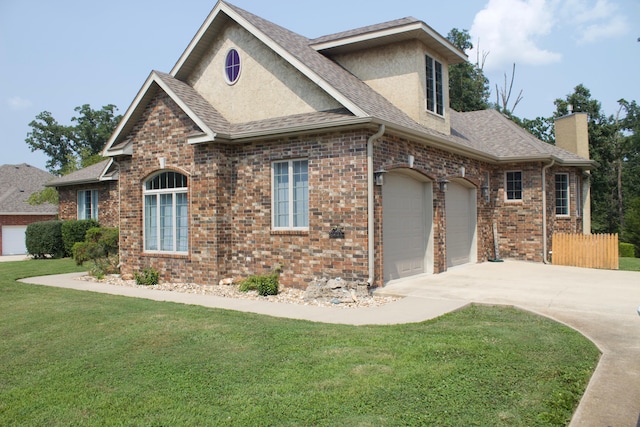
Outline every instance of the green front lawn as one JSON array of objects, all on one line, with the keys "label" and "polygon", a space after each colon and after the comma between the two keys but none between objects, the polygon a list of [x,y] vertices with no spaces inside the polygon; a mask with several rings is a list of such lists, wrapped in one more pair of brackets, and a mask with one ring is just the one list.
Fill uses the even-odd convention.
[{"label": "green front lawn", "polygon": [[620,270],[631,271],[640,271],[640,258],[639,258],[620,257],[622,258],[619,258],[619,268]]},{"label": "green front lawn", "polygon": [[427,322],[405,325],[356,327],[280,319],[266,316],[16,283],[14,279],[48,271],[57,273],[78,269],[68,260],[0,263],[0,426],[134,425],[333,426],[432,425],[478,425],[507,426],[566,425],[600,356],[595,346],[575,331],[550,320],[510,308],[474,306]]}]

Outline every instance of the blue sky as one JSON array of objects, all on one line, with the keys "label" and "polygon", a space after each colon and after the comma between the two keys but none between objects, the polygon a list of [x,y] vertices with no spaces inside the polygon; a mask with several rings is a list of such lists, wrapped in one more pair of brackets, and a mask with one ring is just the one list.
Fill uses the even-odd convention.
[{"label": "blue sky", "polygon": [[[484,63],[485,73],[491,82],[493,102],[497,86],[504,86],[505,73],[510,76],[512,64],[517,63],[513,97],[522,89],[522,99],[514,112],[521,117],[550,116],[554,110],[553,101],[570,93],[580,82],[591,90],[592,97],[600,101],[606,114],[616,114],[619,98],[640,101],[640,1],[634,0],[408,0],[383,1],[327,0],[307,3],[297,0],[230,0],[233,4],[310,38],[408,16],[420,19],[445,36],[453,28],[470,30],[475,46],[488,55]],[[26,163],[44,169],[47,158],[41,153],[32,153],[24,141],[30,129],[28,123],[44,110],[50,111],[61,124],[69,124],[75,107],[88,103],[95,109],[114,103],[123,115],[152,69],[169,72],[215,4],[215,0],[191,0],[180,3],[149,0],[95,2],[83,0],[1,0],[0,9],[0,164]],[[470,60],[475,61],[477,54],[470,51]]]}]

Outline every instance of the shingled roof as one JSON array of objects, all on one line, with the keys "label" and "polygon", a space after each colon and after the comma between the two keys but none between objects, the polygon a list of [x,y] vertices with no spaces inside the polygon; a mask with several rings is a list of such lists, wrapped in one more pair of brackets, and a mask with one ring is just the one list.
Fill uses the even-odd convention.
[{"label": "shingled roof", "polygon": [[58,212],[58,206],[47,203],[39,205],[30,205],[27,201],[31,194],[43,190],[47,182],[54,177],[50,173],[24,163],[20,164],[7,164],[0,166],[0,215],[56,215]]},{"label": "shingled roof", "polygon": [[104,171],[111,162],[111,158],[63,176],[55,178],[46,184],[47,187],[59,187],[73,185],[95,183],[99,182]]},{"label": "shingled roof", "polygon": [[[180,105],[201,129],[202,133],[189,139],[191,143],[218,141],[228,142],[287,133],[315,130],[325,127],[360,124],[385,124],[389,132],[397,132],[417,138],[429,144],[492,162],[555,160],[560,163],[590,168],[592,162],[538,140],[496,111],[491,110],[467,113],[451,112],[451,134],[443,134],[418,123],[380,94],[321,52],[324,46],[329,50],[340,44],[344,45],[362,43],[353,39],[375,33],[393,32],[396,37],[418,37],[437,44],[459,59],[464,55],[424,23],[413,18],[404,18],[314,39],[309,39],[226,2],[220,0],[169,74],[153,71],[107,145],[105,154],[115,153],[143,111],[146,104],[159,89],[164,90]],[[184,82],[206,51],[205,47],[215,35],[216,29],[230,19],[236,21],[290,63],[343,105],[343,109],[310,113],[236,124],[230,123],[194,89]]]}]

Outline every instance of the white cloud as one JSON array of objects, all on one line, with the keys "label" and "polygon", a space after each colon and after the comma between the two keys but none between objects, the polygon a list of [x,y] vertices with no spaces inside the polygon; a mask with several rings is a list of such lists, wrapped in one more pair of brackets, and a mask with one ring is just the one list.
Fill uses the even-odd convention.
[{"label": "white cloud", "polygon": [[[484,9],[477,13],[470,31],[472,39],[480,50],[489,53],[485,66],[488,70],[494,68],[498,69],[514,62],[520,64],[546,64],[558,61],[562,58],[559,53],[540,48],[536,44],[536,38],[546,35],[553,29],[553,13],[544,0],[490,0]],[[474,57],[473,52],[469,57]]]},{"label": "white cloud", "polygon": [[598,0],[594,3],[587,0],[568,0],[563,3],[559,10],[559,14],[574,27],[574,38],[578,44],[587,44],[623,35],[627,33],[629,29],[629,25],[627,17],[620,12],[617,4],[613,3],[609,0]]},{"label": "white cloud", "polygon": [[17,96],[13,96],[15,97],[8,98],[7,101],[8,106],[13,110],[23,110],[28,108],[32,106],[32,102],[30,100]]},{"label": "white cloud", "polygon": [[[526,65],[544,65],[557,62],[562,59],[562,54],[556,51],[558,44],[551,41],[548,49],[542,45],[546,36],[553,36],[559,28],[569,29],[577,43],[584,44],[620,35],[627,31],[628,27],[626,17],[620,14],[616,5],[609,0],[489,0],[484,9],[477,13],[470,30],[474,46],[482,52],[489,52],[484,67],[488,70],[503,69],[514,63]],[[477,52],[469,52],[470,58],[476,58]]]}]

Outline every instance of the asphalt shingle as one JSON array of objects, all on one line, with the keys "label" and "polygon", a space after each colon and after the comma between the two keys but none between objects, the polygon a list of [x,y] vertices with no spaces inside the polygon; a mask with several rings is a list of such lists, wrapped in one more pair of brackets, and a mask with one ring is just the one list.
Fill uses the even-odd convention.
[{"label": "asphalt shingle", "polygon": [[53,178],[52,174],[24,163],[22,164],[7,164],[0,166],[0,214],[6,215],[17,214],[57,214],[58,210],[57,206],[47,203],[39,205],[30,205],[27,201],[31,194],[45,189],[45,184]]}]

